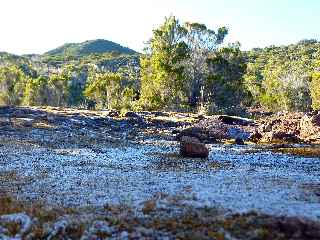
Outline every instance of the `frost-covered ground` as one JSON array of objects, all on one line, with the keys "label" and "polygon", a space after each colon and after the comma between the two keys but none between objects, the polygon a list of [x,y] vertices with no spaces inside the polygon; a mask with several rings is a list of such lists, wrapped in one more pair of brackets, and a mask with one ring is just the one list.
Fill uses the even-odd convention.
[{"label": "frost-covered ground", "polygon": [[320,158],[306,158],[275,153],[268,151],[256,150],[251,146],[221,145],[210,145],[211,150],[209,160],[180,158],[178,154],[178,142],[148,138],[137,142],[133,141],[115,145],[84,146],[52,147],[46,145],[17,142],[10,137],[3,138],[0,147],[0,174],[2,178],[0,187],[24,200],[42,200],[48,204],[68,206],[100,206],[110,203],[125,203],[140,208],[145,200],[149,199],[157,192],[176,194],[185,191],[191,192],[195,195],[191,204],[198,206],[217,206],[237,212],[243,212],[254,210],[274,215],[300,216],[320,220]]}]

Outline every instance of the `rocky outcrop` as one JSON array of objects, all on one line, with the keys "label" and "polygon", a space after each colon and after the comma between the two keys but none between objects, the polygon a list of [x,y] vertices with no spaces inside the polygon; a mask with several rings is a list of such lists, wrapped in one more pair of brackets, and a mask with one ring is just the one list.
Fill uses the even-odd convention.
[{"label": "rocky outcrop", "polygon": [[181,139],[180,144],[180,154],[184,157],[206,158],[208,157],[209,153],[209,151],[205,144],[201,143],[200,140],[194,137],[183,136]]},{"label": "rocky outcrop", "polygon": [[177,136],[177,140],[180,140],[184,136],[194,137],[199,139],[201,142],[208,143],[215,143],[219,141],[224,140],[232,139],[240,141],[244,141],[248,140],[251,134],[255,132],[256,126],[255,121],[248,119],[235,117],[231,116],[222,115],[220,116],[216,116],[206,119],[201,120],[195,125],[180,132]]},{"label": "rocky outcrop", "polygon": [[193,126],[183,130],[177,134],[177,139],[178,141],[184,136],[194,137],[205,143],[215,143],[220,141],[233,139],[238,142],[245,141],[249,141],[259,143],[310,143],[320,144],[320,113],[307,114],[298,112],[288,113],[290,112],[280,112],[278,113],[264,118],[258,121],[254,121],[249,119],[223,115],[203,119]]},{"label": "rocky outcrop", "polygon": [[259,122],[259,127],[256,133],[249,138],[257,142],[276,143],[297,143],[301,142],[310,143],[320,143],[320,114],[312,114],[310,115],[302,113],[297,113],[281,112],[277,114],[263,120]]},{"label": "rocky outcrop", "polygon": [[300,123],[300,134],[301,138],[302,138],[309,142],[313,142],[320,143],[320,113],[317,114],[312,116],[305,116],[301,118]]}]

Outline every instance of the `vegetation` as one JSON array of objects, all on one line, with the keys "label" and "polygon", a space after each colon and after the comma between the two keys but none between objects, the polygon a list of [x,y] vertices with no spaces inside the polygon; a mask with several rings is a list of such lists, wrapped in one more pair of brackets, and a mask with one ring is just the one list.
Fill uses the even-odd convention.
[{"label": "vegetation", "polygon": [[143,56],[141,62],[141,95],[140,102],[143,108],[154,110],[155,109],[184,110],[196,110],[205,106],[223,108],[239,103],[239,98],[231,98],[226,101],[222,101],[223,95],[233,88],[236,92],[234,83],[238,82],[237,87],[241,86],[241,74],[244,70],[244,59],[239,49],[239,45],[235,44],[229,47],[219,48],[227,34],[227,30],[224,26],[216,31],[209,29],[205,25],[197,23],[185,23],[181,24],[175,17],[168,17],[165,21],[159,28],[155,30],[152,38],[149,42],[146,53]]},{"label": "vegetation", "polygon": [[254,49],[253,51],[247,52],[248,62],[247,70],[244,76],[245,84],[250,93],[253,104],[263,106],[270,110],[301,110],[303,111],[310,110],[312,105],[316,110],[318,90],[316,82],[317,80],[317,71],[315,64],[320,58],[320,43],[314,40],[305,40],[293,45],[278,47],[270,47],[263,49]]},{"label": "vegetation", "polygon": [[315,40],[304,40],[288,46],[273,46],[244,52],[240,50],[240,43],[234,43],[227,46],[222,42],[229,31],[224,27],[213,30],[200,23],[181,22],[172,15],[164,20],[163,24],[153,31],[153,36],[147,43],[144,53],[140,55],[132,50],[106,40],[94,40],[76,44],[66,44],[43,55],[32,55],[18,56],[6,53],[0,53],[0,105],[41,105],[64,106],[84,106],[124,110],[159,110],[220,112],[237,114],[248,106],[263,107],[268,110],[308,111],[320,109],[320,43]]}]

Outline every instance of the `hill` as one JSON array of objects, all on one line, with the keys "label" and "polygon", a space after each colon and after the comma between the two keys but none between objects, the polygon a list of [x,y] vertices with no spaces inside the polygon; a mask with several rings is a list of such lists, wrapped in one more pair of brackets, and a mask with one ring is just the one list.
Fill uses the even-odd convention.
[{"label": "hill", "polygon": [[91,40],[80,43],[67,43],[62,46],[55,49],[49,51],[44,54],[44,56],[54,56],[58,57],[61,56],[65,56],[82,57],[94,54],[99,54],[110,53],[114,52],[120,54],[126,54],[130,55],[132,54],[136,54],[137,52],[127,47],[122,46],[119,44],[111,41],[100,39],[96,39],[98,40]]}]

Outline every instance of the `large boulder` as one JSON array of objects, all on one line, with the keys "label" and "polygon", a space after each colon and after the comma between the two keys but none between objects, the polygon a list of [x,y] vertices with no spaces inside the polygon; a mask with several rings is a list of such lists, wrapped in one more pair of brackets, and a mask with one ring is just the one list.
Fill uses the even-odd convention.
[{"label": "large boulder", "polygon": [[180,154],[184,157],[204,158],[207,158],[209,154],[209,149],[204,145],[206,144],[201,143],[199,139],[195,138],[196,137],[182,136],[180,142]]}]

